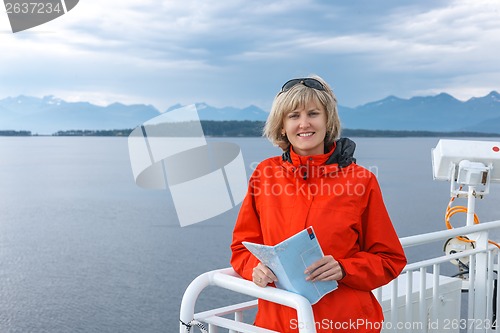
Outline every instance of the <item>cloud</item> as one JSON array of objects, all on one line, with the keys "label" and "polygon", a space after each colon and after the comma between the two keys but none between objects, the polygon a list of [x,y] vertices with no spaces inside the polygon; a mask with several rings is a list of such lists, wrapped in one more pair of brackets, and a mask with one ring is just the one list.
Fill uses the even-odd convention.
[{"label": "cloud", "polygon": [[488,74],[500,71],[496,47],[500,41],[500,4],[493,0],[424,0],[417,2],[359,0],[355,2],[302,0],[249,2],[241,0],[211,1],[192,0],[174,1],[86,0],[71,12],[47,24],[21,34],[0,34],[0,42],[5,50],[0,55],[0,62],[7,65],[0,73],[0,87],[4,94],[61,94],[62,98],[92,97],[101,102],[116,98],[152,103],[161,110],[178,102],[186,104],[203,101],[222,106],[231,105],[243,106],[253,103],[264,107],[269,105],[276,91],[285,80],[293,76],[317,73],[334,82],[339,99],[347,104],[356,105],[389,95],[409,96],[422,91],[455,91],[464,96],[483,89],[491,90],[499,85],[499,78]]}]

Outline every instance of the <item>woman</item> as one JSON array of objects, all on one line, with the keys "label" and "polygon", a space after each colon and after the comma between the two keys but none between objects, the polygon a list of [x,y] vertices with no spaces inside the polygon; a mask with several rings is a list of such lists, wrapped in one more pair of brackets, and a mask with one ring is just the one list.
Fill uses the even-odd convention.
[{"label": "woman", "polygon": [[[382,309],[370,290],[386,284],[399,275],[406,263],[405,255],[387,212],[376,177],[366,169],[356,164],[353,155],[355,143],[348,139],[339,139],[340,129],[336,99],[331,89],[322,78],[316,76],[307,78],[295,79],[286,82],[276,97],[264,129],[264,135],[284,151],[284,155],[267,159],[260,163],[251,176],[247,195],[242,204],[233,234],[231,266],[244,278],[252,281],[261,288],[276,281],[276,277],[270,269],[262,264],[242,245],[243,240],[272,246],[312,225],[325,256],[305,270],[305,279],[313,281],[338,280],[338,288],[313,305],[316,332],[379,332],[383,318]],[[306,323],[297,323],[296,310],[260,299],[255,325],[280,332],[296,332]]]}]

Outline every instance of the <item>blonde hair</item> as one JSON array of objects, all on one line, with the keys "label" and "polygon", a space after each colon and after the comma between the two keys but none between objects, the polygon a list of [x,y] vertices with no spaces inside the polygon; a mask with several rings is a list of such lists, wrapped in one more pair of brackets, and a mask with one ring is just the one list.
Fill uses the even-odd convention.
[{"label": "blonde hair", "polygon": [[330,147],[340,136],[341,128],[338,114],[337,101],[335,96],[329,85],[319,76],[310,76],[309,78],[315,79],[321,83],[325,89],[324,91],[313,89],[299,83],[294,86],[287,91],[278,93],[275,98],[269,115],[266,121],[263,131],[263,136],[267,137],[273,144],[278,146],[285,151],[289,149],[290,143],[287,137],[282,134],[284,116],[290,112],[304,106],[310,101],[314,101],[321,104],[324,108],[326,112],[326,128],[325,145]]}]

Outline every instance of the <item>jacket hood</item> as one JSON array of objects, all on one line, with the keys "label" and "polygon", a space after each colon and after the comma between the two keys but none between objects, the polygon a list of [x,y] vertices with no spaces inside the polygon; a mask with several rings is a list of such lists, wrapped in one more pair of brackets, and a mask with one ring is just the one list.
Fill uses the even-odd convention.
[{"label": "jacket hood", "polygon": [[[335,143],[335,148],[333,152],[328,159],[325,164],[327,165],[336,164],[341,168],[347,167],[351,164],[356,162],[356,159],[354,157],[354,153],[356,145],[354,141],[353,141],[348,138],[339,138]],[[292,160],[290,154],[290,148],[282,154],[282,161],[292,163]]]}]

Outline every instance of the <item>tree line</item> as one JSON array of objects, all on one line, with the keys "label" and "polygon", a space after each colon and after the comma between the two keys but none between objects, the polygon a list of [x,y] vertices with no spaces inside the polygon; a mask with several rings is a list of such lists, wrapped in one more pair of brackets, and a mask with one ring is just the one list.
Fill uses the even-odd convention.
[{"label": "tree line", "polygon": [[[162,123],[155,125],[148,125],[147,132],[151,136],[159,136],[182,137],[204,135],[208,137],[261,137],[265,121],[218,121],[202,120],[201,125],[197,122]],[[500,133],[460,132],[441,132],[406,130],[376,130],[354,129],[342,129],[342,136],[349,137],[500,137]],[[134,129],[114,129],[110,130],[72,130],[58,131],[51,136],[103,136],[128,137]],[[4,130],[0,132],[0,136],[33,136],[31,131],[22,131]]]}]

